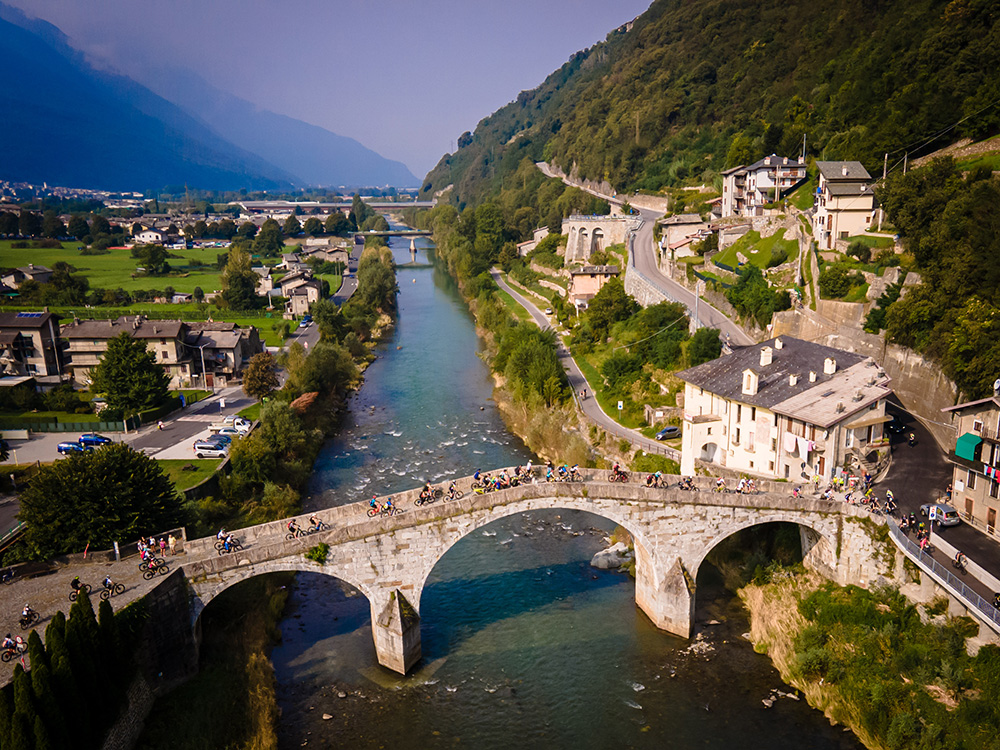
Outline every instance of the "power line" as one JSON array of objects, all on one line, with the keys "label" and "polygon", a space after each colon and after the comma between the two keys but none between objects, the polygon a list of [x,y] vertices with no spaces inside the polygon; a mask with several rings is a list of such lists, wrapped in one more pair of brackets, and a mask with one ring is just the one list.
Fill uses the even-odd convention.
[{"label": "power line", "polygon": [[639,340],[618,346],[613,348],[613,352],[623,348],[627,348],[638,344],[648,340],[664,332],[680,322],[687,319],[686,315],[677,319],[667,326],[659,330],[647,337]]},{"label": "power line", "polygon": [[1000,102],[1000,97],[975,112],[959,120],[953,124],[937,132],[914,149],[914,145],[918,143],[920,139],[918,139],[905,146],[889,152],[888,153],[892,155],[902,152],[907,152],[910,150],[918,150],[942,135],[948,132],[967,120],[995,106]]}]

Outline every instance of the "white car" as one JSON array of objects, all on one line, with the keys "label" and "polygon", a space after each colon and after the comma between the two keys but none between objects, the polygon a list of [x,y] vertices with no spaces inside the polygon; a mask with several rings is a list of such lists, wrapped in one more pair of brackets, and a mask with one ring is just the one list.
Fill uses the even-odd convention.
[{"label": "white car", "polygon": [[238,428],[229,426],[215,427],[210,428],[214,434],[232,437],[236,437],[244,435],[249,430],[242,430]]},{"label": "white car", "polygon": [[225,458],[228,454],[228,447],[220,444],[207,441],[199,441],[194,444],[194,449],[197,458]]},{"label": "white car", "polygon": [[252,422],[243,417],[236,415],[229,415],[223,419],[221,425],[226,426],[234,427],[237,429],[243,429],[247,431],[251,428]]}]

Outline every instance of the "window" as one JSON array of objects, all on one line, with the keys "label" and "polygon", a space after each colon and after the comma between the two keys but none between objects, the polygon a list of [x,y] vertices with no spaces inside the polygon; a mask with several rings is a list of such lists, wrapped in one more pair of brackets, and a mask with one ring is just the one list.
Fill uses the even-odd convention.
[{"label": "window", "polygon": [[774,461],[769,461],[769,471],[773,472],[775,466]]},{"label": "window", "polygon": [[[776,438],[772,438],[771,443],[771,451],[776,453],[777,449],[777,440]],[[772,469],[773,471],[773,467],[772,465]]]},{"label": "window", "polygon": [[990,497],[995,498],[1000,497],[1000,484],[995,480],[990,481],[989,492]]},{"label": "window", "polygon": [[163,350],[161,354],[164,360],[168,359],[169,355],[169,351],[167,350]]},{"label": "window", "polygon": [[973,431],[977,432],[981,432],[983,427],[983,423],[981,419],[976,418],[973,423]]},{"label": "window", "polygon": [[967,481],[966,485],[969,490],[975,489],[976,473],[972,470],[968,471]]},{"label": "window", "polygon": [[741,431],[737,426],[736,430],[734,443],[737,445],[741,444],[740,443]]},{"label": "window", "polygon": [[750,416],[751,421],[755,421],[756,419],[756,407],[754,406],[755,407],[751,407],[751,418]]},{"label": "window", "polygon": [[736,421],[740,423],[742,416],[742,408],[741,404],[737,404],[736,413]]}]

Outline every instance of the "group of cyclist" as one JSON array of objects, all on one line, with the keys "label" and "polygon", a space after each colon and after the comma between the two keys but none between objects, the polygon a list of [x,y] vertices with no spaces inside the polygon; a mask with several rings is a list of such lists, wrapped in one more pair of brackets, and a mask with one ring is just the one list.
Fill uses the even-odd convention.
[{"label": "group of cyclist", "polygon": [[287,531],[292,537],[296,538],[327,529],[327,525],[313,513],[309,518],[308,526],[305,530],[298,526],[297,519],[293,518],[289,520],[286,524]]}]

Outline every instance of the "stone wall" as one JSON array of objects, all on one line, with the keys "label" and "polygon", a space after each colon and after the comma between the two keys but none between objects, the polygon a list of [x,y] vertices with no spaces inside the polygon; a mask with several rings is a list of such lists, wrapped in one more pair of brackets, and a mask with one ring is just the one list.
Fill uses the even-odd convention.
[{"label": "stone wall", "polygon": [[[131,750],[135,745],[145,725],[145,720],[151,710],[155,700],[155,696],[145,679],[140,675],[130,685],[127,692],[127,706],[115,723],[108,732],[101,746],[102,750]],[[164,738],[164,745],[171,745],[169,738]]]},{"label": "stone wall", "polygon": [[[908,348],[886,343],[883,335],[865,333],[858,323],[840,322],[805,308],[775,314],[772,335],[788,335],[872,357],[886,372],[892,380],[891,387],[905,408],[919,418],[932,434],[942,450],[953,450],[956,435],[951,422],[942,416],[941,409],[957,404],[958,393],[955,384],[947,378],[937,365]],[[843,319],[857,321],[857,316],[834,306],[850,304],[822,301],[824,311],[843,312]]]},{"label": "stone wall", "polygon": [[668,297],[657,287],[647,280],[629,263],[626,267],[624,279],[624,286],[626,293],[633,297],[643,308],[665,301],[675,301]]}]

